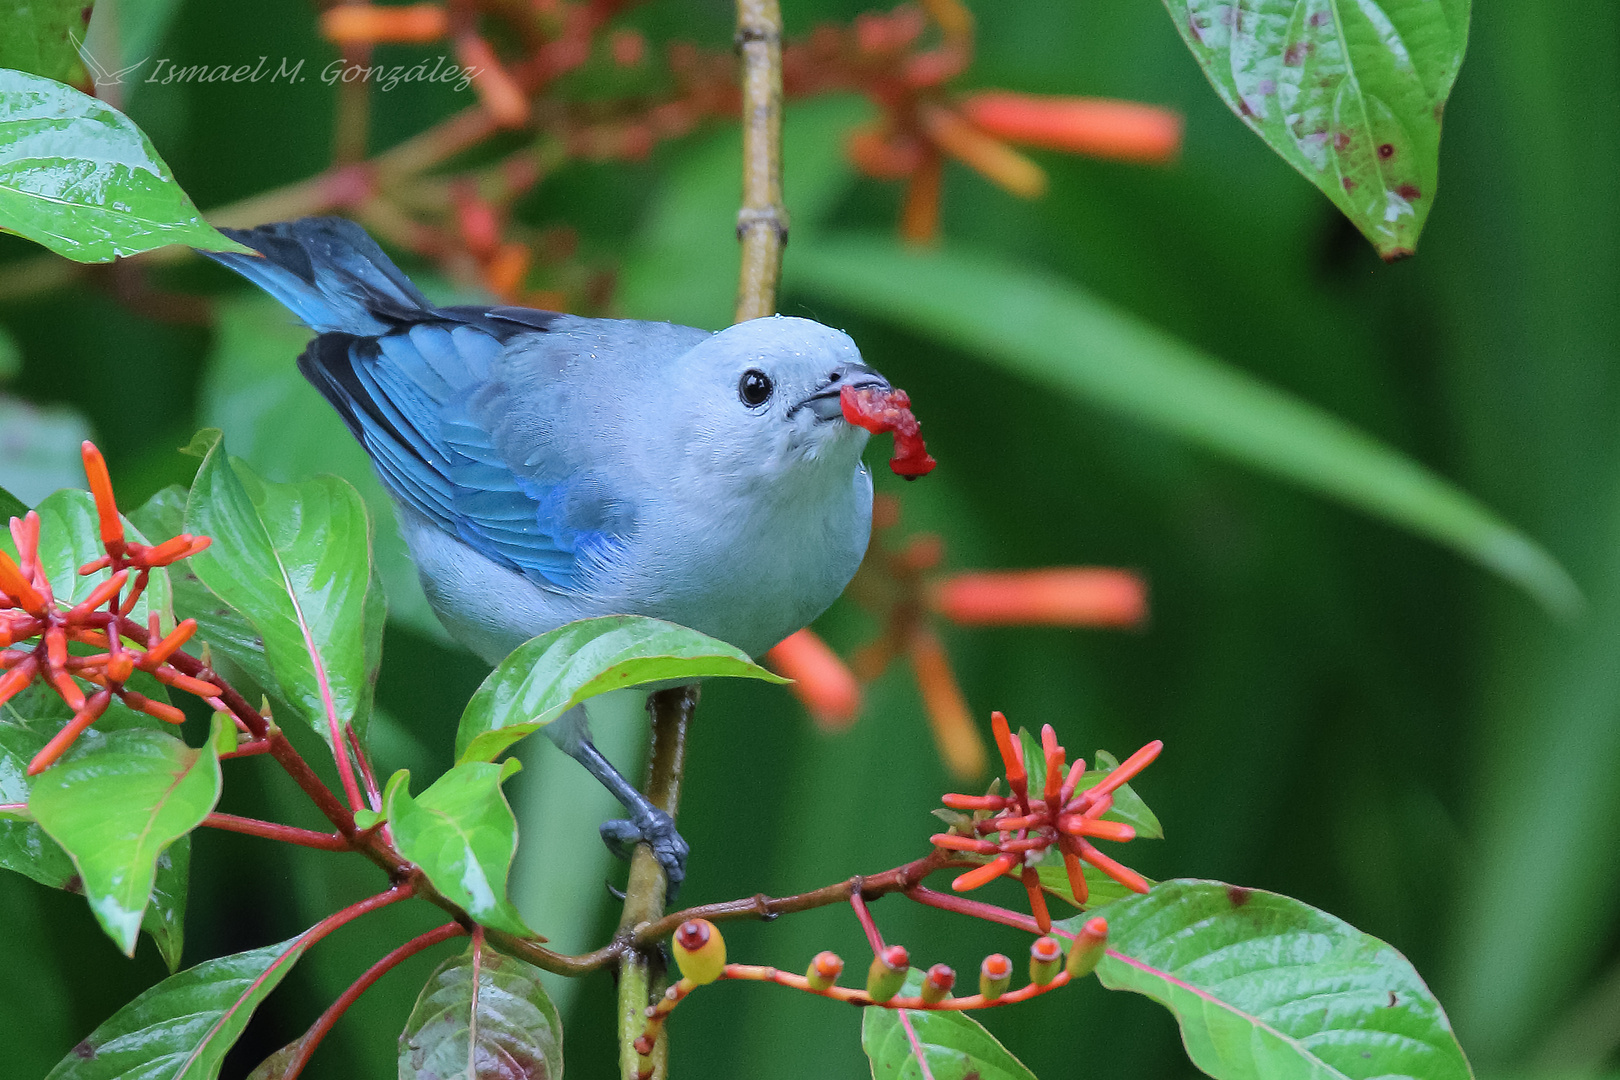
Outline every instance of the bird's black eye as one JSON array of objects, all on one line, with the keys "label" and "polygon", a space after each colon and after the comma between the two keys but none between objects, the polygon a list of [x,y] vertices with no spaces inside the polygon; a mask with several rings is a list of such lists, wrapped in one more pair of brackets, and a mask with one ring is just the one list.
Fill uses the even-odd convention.
[{"label": "bird's black eye", "polygon": [[738,388],[739,397],[744,404],[753,407],[764,404],[770,397],[774,389],[773,381],[763,372],[756,369],[750,369],[741,376]]}]

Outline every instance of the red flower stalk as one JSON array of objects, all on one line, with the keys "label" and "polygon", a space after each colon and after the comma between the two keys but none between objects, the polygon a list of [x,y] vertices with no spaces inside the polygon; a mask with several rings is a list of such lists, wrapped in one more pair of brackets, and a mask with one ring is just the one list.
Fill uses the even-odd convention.
[{"label": "red flower stalk", "polygon": [[[34,511],[10,521],[10,531],[20,556],[17,562],[0,550],[0,672],[0,704],[39,679],[47,683],[74,709],[74,716],[32,760],[27,773],[34,776],[58,760],[85,729],[99,719],[115,696],[133,709],[177,725],[185,719],[179,709],[126,688],[125,683],[139,669],[161,682],[208,700],[217,697],[221,688],[179,672],[166,662],[197,629],[189,618],[166,637],[160,636],[157,615],[152,614],[144,641],[132,636],[127,618],[148,584],[150,571],[207,549],[210,539],[183,534],[155,546],[128,542],[103,457],[89,441],[81,445],[85,470],[98,513],[98,525],[106,554],[78,569],[83,576],[110,569],[112,573],[82,601],[70,607],[57,600],[39,558],[40,519]],[[106,650],[86,657],[68,654],[70,640]],[[5,647],[37,639],[31,649]],[[87,698],[79,680],[97,687]],[[132,649],[125,639],[138,641],[140,646]]]},{"label": "red flower stalk", "polygon": [[1003,713],[992,713],[992,727],[1012,794],[976,796],[949,794],[942,799],[948,808],[976,812],[970,837],[959,832],[966,824],[930,838],[938,848],[989,857],[990,861],[957,877],[951,884],[956,892],[972,890],[1014,871],[1027,890],[1034,919],[1043,933],[1050,930],[1051,920],[1036,868],[1046,851],[1054,847],[1061,853],[1074,899],[1083,904],[1088,893],[1080,862],[1087,862],[1133,891],[1146,892],[1150,886],[1145,878],[1094,848],[1089,837],[1124,842],[1136,837],[1129,824],[1101,819],[1113,804],[1112,793],[1147,767],[1163,748],[1159,740],[1143,747],[1089,789],[1077,790],[1086,765],[1081,759],[1065,767],[1066,754],[1050,725],[1043,727],[1041,742],[1047,772],[1041,790],[1032,797],[1022,743],[1013,735]]}]

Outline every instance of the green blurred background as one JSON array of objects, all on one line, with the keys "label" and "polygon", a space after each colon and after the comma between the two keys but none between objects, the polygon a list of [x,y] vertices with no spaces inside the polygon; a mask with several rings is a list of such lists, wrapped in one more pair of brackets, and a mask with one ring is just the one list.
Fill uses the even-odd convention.
[{"label": "green blurred background", "polygon": [[[943,535],[950,569],[1097,563],[1134,567],[1151,581],[1153,620],[1141,633],[948,629],[948,645],[973,712],[1054,725],[1075,753],[1169,744],[1137,787],[1166,825],[1166,841],[1132,845],[1131,863],[1152,876],[1210,877],[1293,894],[1395,944],[1431,980],[1482,1075],[1566,1075],[1611,1067],[1620,1036],[1620,662],[1620,123],[1620,12],[1601,0],[1501,0],[1477,8],[1469,54],[1447,113],[1439,195],[1417,258],[1386,267],[1346,222],[1219,103],[1157,3],[978,2],[979,53],[966,85],[1131,98],[1183,110],[1188,134],[1180,163],[1156,170],[1041,154],[1051,193],[1020,203],[958,166],[945,175],[945,237],[1088,290],[1233,366],[1333,412],[1456,481],[1555,553],[1590,602],[1579,619],[1555,621],[1521,593],[1426,541],[913,332],[789,286],[780,308],[849,328],[870,361],[911,393],[941,468],[903,493],[905,526]],[[332,470],[366,483],[364,459],[291,366],[303,333],[225,274],[190,259],[155,274],[159,287],[213,298],[166,321],[102,270],[50,291],[0,295],[0,455],[0,482],[31,502],[78,477],[75,440],[94,433],[130,506],[196,465],[174,452],[200,424],[223,424],[231,448],[273,477]],[[874,686],[864,716],[846,735],[819,735],[785,691],[748,684],[705,688],[681,820],[695,851],[683,903],[806,889],[920,855],[945,777],[904,668]],[[735,280],[736,134],[717,125],[636,165],[572,165],[524,200],[524,220],[576,226],[586,259],[620,269],[616,313],[723,325]],[[150,945],[126,962],[97,930],[81,898],[0,877],[0,1028],[11,1077],[40,1077],[97,1023],[163,973]],[[300,85],[134,86],[125,104],[204,209],[306,177],[327,165],[334,91],[315,77]],[[186,963],[284,938],[378,883],[364,862],[205,831],[196,835]],[[727,983],[695,996],[672,1021],[675,1076],[865,1076],[855,1011],[769,987]],[[593,826],[608,810],[581,771],[537,744],[512,788],[525,840],[512,891],[531,923],[570,950],[604,941],[614,918]],[[418,787],[447,764],[456,716],[485,669],[434,630],[386,523],[379,538],[394,604],[379,689],[381,768],[412,767]],[[1190,1076],[1172,1020],[1152,1003],[1088,985],[983,1019],[1039,1076]],[[837,140],[866,110],[849,98],[799,105],[790,113],[788,188],[801,245],[838,231],[888,232],[899,192],[848,172]],[[368,962],[436,914],[402,904],[340,933],[295,970],[226,1062],[230,1078],[292,1039]],[[153,55],[188,63],[307,57],[315,73],[335,56],[298,0],[239,5],[183,0]],[[339,1027],[306,1076],[393,1077],[396,1034],[439,949],[384,980]],[[727,928],[734,958],[798,969],[821,947],[858,958],[865,946],[846,910]],[[1019,950],[1018,936],[885,899],[876,917],[918,959],[971,971],[986,952]],[[614,1076],[609,976],[560,987],[570,1077]],[[718,0],[658,0],[626,17],[654,40],[729,41],[733,12]],[[469,102],[439,87],[375,92],[375,150]],[[234,765],[223,809],[307,820],[296,793],[262,758]],[[862,11],[856,0],[785,0],[790,33]],[[841,604],[817,626],[842,648],[872,633],[869,617]],[[603,735],[630,762],[643,728],[627,721]],[[38,249],[0,237],[0,274]]]}]

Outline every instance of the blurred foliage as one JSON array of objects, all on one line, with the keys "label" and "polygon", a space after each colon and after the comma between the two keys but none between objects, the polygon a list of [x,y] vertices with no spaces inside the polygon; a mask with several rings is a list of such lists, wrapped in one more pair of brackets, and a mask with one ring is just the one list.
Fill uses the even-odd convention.
[{"label": "blurred foliage", "polygon": [[[1560,625],[1515,590],[1430,543],[1091,406],[924,331],[809,292],[788,292],[780,307],[848,328],[872,363],[911,393],[941,469],[903,492],[907,524],[943,535],[948,566],[1129,565],[1152,582],[1154,621],[1141,635],[1039,629],[950,631],[949,648],[976,716],[1000,707],[1018,724],[1054,723],[1068,744],[1122,750],[1159,736],[1169,748],[1140,786],[1168,833],[1140,862],[1146,874],[1215,877],[1291,894],[1395,945],[1426,973],[1486,1077],[1575,1076],[1614,1062],[1619,1036],[1620,664],[1620,385],[1612,371],[1620,330],[1620,11],[1595,0],[1503,0],[1476,10],[1469,56],[1447,110],[1439,195],[1418,257],[1386,267],[1335,209],[1228,112],[1156,5],[981,2],[973,83],[1035,92],[1101,94],[1171,105],[1188,116],[1182,160],[1158,170],[1041,154],[1052,184],[1043,200],[1021,203],[954,165],[944,174],[944,234],[958,244],[1067,282],[1404,450],[1546,545],[1588,598],[1585,615]],[[352,445],[304,433],[342,431],[313,397],[252,395],[260,380],[290,380],[298,331],[252,356],[260,329],[232,329],[243,287],[195,259],[153,273],[157,289],[218,294],[217,315],[133,300],[114,268],[20,300],[0,293],[0,323],[21,361],[0,399],[0,484],[37,499],[39,470],[55,469],[41,425],[93,430],[131,507],[197,467],[176,451],[198,426],[222,420],[252,466],[276,480],[328,467],[359,483],[365,471]],[[681,821],[695,849],[683,901],[808,888],[914,857],[934,823],[924,811],[946,786],[910,681],[890,673],[848,733],[819,734],[780,688],[725,680],[704,688]],[[519,209],[525,222],[577,228],[582,256],[621,267],[617,312],[719,326],[732,302],[735,135],[718,130],[658,149],[645,164],[574,165],[541,183]],[[10,1076],[42,1076],[69,1048],[165,971],[149,944],[126,962],[98,930],[82,899],[2,874],[0,1025]],[[329,162],[334,87],[304,83],[129,84],[122,104],[205,209],[309,176]],[[207,831],[194,836],[186,963],[281,941],[377,884],[363,861]],[[766,988],[727,984],[694,997],[671,1023],[676,1075],[864,1076],[857,1013]],[[1173,1020],[1148,1001],[1087,986],[984,1016],[985,1025],[1042,1078],[1187,1076]],[[613,874],[587,817],[563,828],[548,808],[593,797],[591,781],[545,743],[528,741],[529,767],[507,784],[524,838],[512,892],[525,920],[572,948],[605,941],[613,918],[605,889],[523,890],[550,866],[578,866],[581,883]],[[428,627],[419,600],[388,626],[377,694],[379,767],[436,776],[450,765],[455,720],[487,669]],[[294,1037],[381,949],[433,925],[434,912],[402,904],[312,950],[225,1061],[235,1078]],[[900,193],[848,173],[833,142],[854,105],[834,100],[790,114],[786,189],[797,220],[820,231],[893,229]],[[336,57],[304,4],[275,0],[248,7],[185,0],[152,54],[188,63]],[[312,1062],[307,1077],[392,1077],[398,1034],[440,952],[413,959],[359,1002]],[[732,956],[797,970],[820,948],[861,955],[860,929],[838,909],[727,929]],[[985,951],[1022,949],[1016,931],[949,934],[949,915],[889,901],[874,908],[888,935],[937,947],[916,960],[972,971]],[[613,1075],[611,979],[599,974],[559,994],[574,1079]],[[262,759],[238,763],[219,809],[320,826],[292,784]],[[657,0],[626,17],[654,40],[729,41],[732,7],[717,0]],[[463,103],[447,87],[404,84],[374,93],[373,147],[395,143]],[[859,0],[791,0],[789,32],[862,11]],[[870,636],[867,617],[840,605],[817,625],[839,647]],[[38,249],[0,236],[0,272]],[[390,594],[410,595],[409,570],[384,558]],[[389,47],[379,57],[413,61],[436,48]],[[629,725],[603,740],[633,757]]]}]

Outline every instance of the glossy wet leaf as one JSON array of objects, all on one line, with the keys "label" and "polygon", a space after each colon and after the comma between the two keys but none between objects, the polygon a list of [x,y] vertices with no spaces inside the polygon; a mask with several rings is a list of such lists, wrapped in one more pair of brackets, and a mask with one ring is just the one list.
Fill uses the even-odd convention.
[{"label": "glossy wet leaf", "polygon": [[244,250],[205,222],[139,127],[116,109],[57,81],[15,70],[0,70],[0,229],[15,232],[77,262],[102,262],[175,243],[215,250]]},{"label": "glossy wet leaf", "polygon": [[[1161,839],[1163,835],[1162,825],[1129,783],[1115,789],[1113,806],[1101,816],[1105,819],[1125,823],[1135,828],[1137,839]],[[1032,798],[1044,789],[1046,767],[1039,740],[1025,728],[1019,728],[1018,736],[1022,744]],[[1075,791],[1087,790],[1098,783],[1118,766],[1118,759],[1106,751],[1098,750],[1092,761],[1093,767],[1083,773]]]},{"label": "glossy wet leaf", "polygon": [[[922,1080],[922,1073],[914,1051],[899,1018],[901,1011],[910,1019],[934,1080],[1035,1080],[1034,1075],[977,1021],[964,1012],[898,1010],[869,1006],[863,1009],[861,1041],[870,1061],[873,1080]],[[923,973],[914,967],[908,974],[901,995],[914,996],[920,991]]]},{"label": "glossy wet leaf", "polygon": [[378,597],[367,597],[373,586],[369,520],[362,500],[350,485],[335,476],[321,476],[296,484],[265,483],[239,462],[229,460],[218,432],[200,434],[195,445],[205,453],[185,509],[188,532],[213,537],[213,547],[190,560],[191,568],[204,585],[252,625],[263,642],[265,658],[281,697],[330,744],[333,720],[351,723],[362,736],[370,707],[383,618]]},{"label": "glossy wet leaf", "polygon": [[[57,601],[70,605],[82,600],[111,575],[108,569],[99,570],[89,575],[79,575],[79,567],[105,555],[93,498],[88,491],[69,487],[50,494],[34,508],[40,517],[39,558]],[[144,625],[150,612],[157,611],[164,629],[173,628],[171,595],[168,570],[156,567],[149,575],[148,585],[131,613],[131,618]],[[125,516],[126,538],[145,544],[151,539]],[[0,530],[0,545],[15,558],[17,551],[8,530]],[[170,539],[168,534],[155,538],[159,541]]]},{"label": "glossy wet leaf", "polygon": [[507,877],[517,846],[517,825],[500,784],[520,766],[515,759],[502,764],[472,761],[454,766],[418,796],[410,796],[408,771],[402,770],[391,778],[384,793],[384,806],[398,849],[407,860],[419,866],[437,888],[484,925],[523,937],[532,934],[507,899]]},{"label": "glossy wet leaf", "polygon": [[12,0],[4,6],[5,33],[0,36],[0,68],[9,68],[63,82],[71,81],[80,68],[75,39],[84,41],[92,7],[83,0]]},{"label": "glossy wet leaf", "polygon": [[1442,113],[1466,48],[1471,0],[1164,0],[1173,21],[1219,95],[1240,118],[1286,160],[1327,194],[1388,260],[1411,254],[1435,196]]},{"label": "glossy wet leaf", "polygon": [[512,744],[545,726],[578,704],[612,690],[668,680],[687,681],[710,677],[743,677],[778,683],[788,681],[753,663],[745,653],[721,641],[669,622],[637,616],[610,616],[571,623],[526,642],[506,658],[483,682],[463,713],[456,739],[458,761],[492,760]]},{"label": "glossy wet leaf", "polygon": [[91,908],[104,930],[126,954],[133,954],[139,928],[152,893],[158,860],[166,848],[201,823],[218,801],[222,780],[215,741],[232,734],[223,721],[217,719],[214,736],[202,750],[193,749],[171,734],[146,728],[87,730],[61,760],[34,779],[28,798],[29,810],[48,835],[72,857]]},{"label": "glossy wet leaf", "polygon": [[468,951],[441,964],[428,979],[409,1017],[399,1043],[399,1080],[557,1080],[563,1073],[561,1021],[541,983],[539,970],[523,961],[474,944]]},{"label": "glossy wet leaf", "polygon": [[1217,1080],[1397,1080],[1469,1080],[1473,1074],[1440,1005],[1409,962],[1394,948],[1334,917],[1286,896],[1206,881],[1179,880],[1162,883],[1150,893],[1121,901],[1100,912],[1109,920],[1109,952],[1096,971],[1104,986],[1141,993],[1165,1005],[1176,1015],[1189,1056],[1198,1067]]},{"label": "glossy wet leaf", "polygon": [[1041,385],[1140,421],[1319,492],[1447,545],[1523,588],[1553,612],[1569,617],[1583,606],[1580,594],[1564,569],[1544,549],[1472,497],[1422,465],[1316,406],[1263,383],[1065,282],[1031,273],[995,258],[952,251],[908,252],[892,241],[850,238],[802,246],[786,264],[791,284],[953,344]]},{"label": "glossy wet leaf", "polygon": [[280,944],[210,960],[165,979],[123,1007],[68,1053],[46,1080],[216,1080],[222,1060],[244,1029],[257,1006],[275,988],[305,950],[305,934]]},{"label": "glossy wet leaf", "polygon": [[[71,858],[30,815],[26,808],[29,792],[28,763],[72,715],[59,696],[37,683],[0,707],[0,804],[24,804],[20,814],[0,816],[0,867],[25,875],[49,887],[81,893],[85,890]],[[186,836],[175,841],[158,856],[150,901],[142,917],[142,929],[151,935],[170,970],[177,970],[182,950],[189,877],[190,837]],[[97,723],[98,730],[143,729],[160,730],[160,722],[129,709],[115,699]],[[161,697],[161,685],[140,688],[151,696]]]},{"label": "glossy wet leaf", "polygon": [[[201,644],[206,642],[216,656],[222,656],[238,667],[263,691],[280,691],[265,656],[264,644],[254,627],[204,585],[196,575],[188,558],[168,568],[176,620],[191,618],[198,622],[198,632],[186,647],[187,652],[199,653]],[[178,485],[170,485],[154,494],[145,504],[129,513],[130,520],[149,536],[169,537],[185,531],[184,515],[188,492]]]}]

